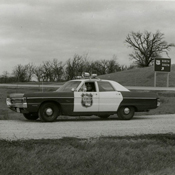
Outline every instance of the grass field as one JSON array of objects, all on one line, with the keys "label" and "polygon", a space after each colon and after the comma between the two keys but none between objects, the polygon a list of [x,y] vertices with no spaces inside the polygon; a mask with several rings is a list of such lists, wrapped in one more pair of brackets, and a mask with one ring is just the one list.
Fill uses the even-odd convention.
[{"label": "grass field", "polygon": [[[175,163],[175,134],[160,134],[158,135],[149,135],[130,137],[110,137],[102,138],[104,137],[87,139],[65,138],[58,140],[20,140],[16,141],[0,140],[0,175],[46,175],[50,174],[55,175],[114,175],[118,174],[123,175],[174,175],[175,169],[174,165]],[[0,87],[0,120],[25,120],[23,116],[8,109],[5,101],[7,94],[17,92],[41,92],[41,88],[30,88],[24,87],[12,88]],[[155,91],[161,99],[161,106],[158,108],[147,113],[139,113],[136,115],[161,114],[171,114],[175,113],[174,103],[175,105],[175,92],[159,91]],[[50,91],[55,90],[55,88],[45,88],[44,91]]]},{"label": "grass field", "polygon": [[[98,76],[102,79],[107,79],[114,80],[120,83],[125,86],[154,86],[154,68],[152,65],[151,67],[139,68],[123,71],[109,74],[100,76]],[[158,87],[166,87],[167,83],[167,74],[165,73],[157,73],[157,79],[156,83]],[[171,87],[175,87],[175,78],[174,80],[175,74],[175,65],[172,65],[171,68],[169,83],[170,88]]]},{"label": "grass field", "polygon": [[129,137],[113,137],[93,139],[88,139],[64,138],[60,140],[32,140],[12,141],[0,140],[0,174],[5,175],[49,175],[114,175],[174,175],[175,169],[175,135],[169,134],[165,134],[163,135],[152,135]]}]

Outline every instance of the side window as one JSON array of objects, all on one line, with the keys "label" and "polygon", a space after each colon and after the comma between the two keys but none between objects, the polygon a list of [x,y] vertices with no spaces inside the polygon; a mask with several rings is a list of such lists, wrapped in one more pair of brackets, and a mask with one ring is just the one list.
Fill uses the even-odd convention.
[{"label": "side window", "polygon": [[115,91],[115,90],[112,85],[108,82],[104,82],[100,81],[102,82],[98,82],[99,90],[101,92],[111,91]]},{"label": "side window", "polygon": [[96,92],[95,83],[93,82],[85,82],[86,91],[89,92]]},{"label": "side window", "polygon": [[83,84],[79,90],[79,92],[85,92],[83,91],[88,92],[96,92],[96,90],[95,83],[93,82],[85,82],[85,84]]}]

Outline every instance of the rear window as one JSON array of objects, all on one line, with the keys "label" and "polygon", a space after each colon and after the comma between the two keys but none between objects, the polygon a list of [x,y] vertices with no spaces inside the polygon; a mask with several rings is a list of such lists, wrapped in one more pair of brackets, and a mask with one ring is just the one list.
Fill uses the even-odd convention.
[{"label": "rear window", "polygon": [[101,92],[111,91],[115,91],[115,90],[112,85],[108,82],[104,82],[100,81],[102,82],[98,82],[99,90]]}]

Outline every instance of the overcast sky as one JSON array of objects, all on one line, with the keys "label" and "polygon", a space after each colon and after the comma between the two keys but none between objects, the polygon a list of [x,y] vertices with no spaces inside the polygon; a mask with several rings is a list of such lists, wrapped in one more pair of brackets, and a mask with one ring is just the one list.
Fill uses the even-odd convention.
[{"label": "overcast sky", "polygon": [[[129,54],[131,53],[131,49],[126,46],[125,40],[127,35],[132,31],[137,32],[137,31],[144,32],[145,30],[154,33],[158,30],[165,34],[165,40],[169,43],[175,43],[175,1],[128,1],[124,0],[120,1],[114,0],[0,0],[0,73],[1,75],[5,70],[11,73],[15,65],[20,64],[24,65],[30,63],[37,65],[41,64],[44,61],[52,60],[56,58],[60,61],[65,61],[77,54],[81,55],[88,54],[89,60],[112,59],[113,55],[116,55],[120,64],[127,64],[129,60]],[[168,55],[172,58],[172,63],[175,63],[175,48],[172,48]]]}]

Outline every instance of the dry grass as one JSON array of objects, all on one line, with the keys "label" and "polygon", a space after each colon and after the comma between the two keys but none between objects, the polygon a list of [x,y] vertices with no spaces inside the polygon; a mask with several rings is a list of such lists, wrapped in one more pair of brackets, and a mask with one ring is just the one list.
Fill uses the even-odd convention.
[{"label": "dry grass", "polygon": [[152,135],[132,137],[112,137],[86,140],[84,139],[66,138],[59,140],[44,140],[10,141],[0,140],[0,147],[1,154],[0,159],[0,174],[6,175],[8,174],[19,175],[24,175],[28,174],[33,175],[45,175],[49,174],[56,175],[56,174],[63,175],[114,175],[114,174],[127,175],[131,174],[138,175],[145,175],[149,174],[154,175],[164,174],[173,175],[175,170],[174,166],[175,162],[175,135],[164,134],[166,135]]},{"label": "dry grass", "polygon": [[[139,68],[134,69],[118,72],[114,73],[100,76],[98,76],[102,79],[108,79],[116,81],[120,83],[125,86],[154,86],[154,67],[152,66],[153,67]],[[166,80],[167,74],[159,73],[157,75],[157,83],[156,83],[158,87],[166,87],[166,83],[167,79]],[[175,74],[175,65],[172,65],[170,75],[170,85],[171,87],[175,87],[175,78],[174,80]]]},{"label": "dry grass", "polygon": [[[65,138],[60,140],[24,140],[12,141],[0,140],[0,175],[37,175],[46,175],[50,174],[55,175],[60,175],[64,174],[69,175],[112,175],[118,174],[123,175],[128,175],[132,174],[137,175],[164,175],[162,174],[174,175],[175,169],[174,165],[175,163],[175,135],[171,134],[166,134],[164,135],[151,135],[132,137],[113,137],[93,139],[93,138],[87,140],[85,139]],[[15,92],[27,92],[42,91],[38,88],[10,88],[0,87],[0,120],[10,120],[15,119],[20,120],[24,120],[23,116],[8,109],[5,102],[7,94]],[[175,92],[163,92],[157,91],[162,103],[160,107],[145,114],[170,114],[175,113],[174,103],[175,105]],[[135,85],[144,85],[143,82],[147,83],[148,87],[153,85],[151,68],[148,68],[147,73],[142,73],[146,77],[143,77],[137,70],[133,76],[135,79]],[[120,78],[119,82],[125,85],[134,85],[129,72],[125,72]],[[44,91],[50,91],[55,89],[49,88],[45,88]],[[117,78],[118,75],[113,76]],[[172,81],[171,85],[174,85]],[[173,73],[170,77],[172,78]]]}]

